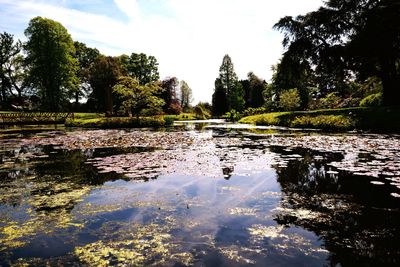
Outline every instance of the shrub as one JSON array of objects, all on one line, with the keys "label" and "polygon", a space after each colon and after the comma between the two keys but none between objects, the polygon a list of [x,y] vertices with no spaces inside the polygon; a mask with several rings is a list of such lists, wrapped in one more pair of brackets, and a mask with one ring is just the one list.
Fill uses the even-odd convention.
[{"label": "shrub", "polygon": [[170,126],[173,125],[173,124],[175,120],[176,119],[172,116],[164,116],[164,121],[166,126]]},{"label": "shrub", "polygon": [[319,115],[314,117],[310,116],[304,116],[296,117],[290,124],[291,127],[310,128],[317,128],[327,130],[345,130],[354,127],[354,124],[351,118],[341,115]]},{"label": "shrub", "polygon": [[279,107],[285,111],[291,111],[295,110],[299,108],[301,104],[301,101],[299,93],[297,89],[288,89],[290,90],[286,90],[281,93],[279,101]]},{"label": "shrub", "polygon": [[341,98],[338,96],[337,96],[335,92],[331,92],[333,93],[330,93],[323,98],[320,99],[320,108],[329,108],[327,109],[335,108],[338,106],[341,101]]},{"label": "shrub", "polygon": [[235,122],[235,121],[239,121],[241,118],[242,117],[240,113],[233,109],[231,111],[226,113],[223,117],[224,119]]},{"label": "shrub", "polygon": [[266,108],[265,107],[253,108],[249,107],[251,108],[248,108],[244,111],[242,115],[245,116],[250,116],[266,113],[270,111]]},{"label": "shrub", "polygon": [[361,100],[360,105],[360,107],[376,107],[381,106],[383,98],[382,93],[375,93],[377,94],[372,94],[368,96]]}]

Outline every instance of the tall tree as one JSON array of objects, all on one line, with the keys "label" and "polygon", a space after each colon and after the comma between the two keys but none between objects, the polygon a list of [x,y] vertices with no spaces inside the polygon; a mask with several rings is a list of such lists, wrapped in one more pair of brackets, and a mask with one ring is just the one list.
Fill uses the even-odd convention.
[{"label": "tall tree", "polygon": [[231,104],[231,98],[234,93],[236,87],[238,82],[238,78],[234,70],[234,67],[231,59],[229,55],[225,55],[219,70],[219,77],[221,84],[225,91],[227,96],[228,102],[228,110],[232,109]]},{"label": "tall tree", "polygon": [[180,84],[180,104],[183,110],[188,109],[192,100],[192,90],[186,82],[182,80]]},{"label": "tall tree", "polygon": [[[239,111],[243,110],[244,106],[244,94],[242,85],[239,83],[238,78],[234,70],[234,67],[231,59],[229,55],[225,55],[222,63],[219,70],[219,76],[215,83],[215,90],[213,98],[213,104],[220,104],[224,105],[226,102],[226,107],[214,108],[214,110],[220,112],[224,110],[228,111],[232,109]],[[226,96],[226,101],[224,104],[224,96]]]},{"label": "tall tree", "polygon": [[163,109],[166,113],[171,114],[179,114],[183,108],[180,106],[180,102],[177,96],[177,91],[179,83],[178,79],[175,77],[170,77],[161,81],[161,86],[163,89],[161,94],[161,98],[163,99],[165,103]]},{"label": "tall tree", "polygon": [[226,91],[222,84],[221,79],[217,78],[215,82],[214,92],[212,96],[212,111],[213,115],[218,116],[222,115],[229,111],[228,105],[228,101]]},{"label": "tall tree", "polygon": [[151,82],[159,80],[158,64],[157,59],[153,56],[148,56],[142,53],[138,54],[133,52],[130,56],[125,55],[121,56],[122,63],[126,70],[128,75],[137,79],[141,85],[144,85]]},{"label": "tall tree", "polygon": [[62,105],[67,98],[69,92],[76,90],[78,83],[78,79],[76,75],[78,66],[78,61],[74,58],[75,48],[72,39],[67,30],[59,23],[50,19],[40,17],[36,17],[31,20],[27,29],[25,30],[25,34],[28,40],[25,46],[27,56],[25,61],[29,67],[29,84],[38,91],[43,109],[54,111],[59,111],[62,107]]},{"label": "tall tree", "polygon": [[74,44],[76,52],[75,53],[75,57],[78,61],[79,67],[77,75],[80,81],[80,85],[78,89],[74,94],[75,102],[78,103],[80,98],[85,96],[89,94],[90,89],[90,85],[89,80],[90,69],[94,63],[97,57],[101,55],[97,48],[92,48],[88,47],[83,43],[75,41]]},{"label": "tall tree", "polygon": [[16,93],[17,93],[20,101],[22,96],[23,79],[22,81],[23,71],[23,56],[21,55],[22,45],[20,41],[15,41],[13,35],[5,32],[0,34],[0,101],[3,105],[8,103],[8,98]]},{"label": "tall tree", "polygon": [[274,27],[286,33],[283,42],[287,50],[284,57],[291,57],[294,61],[307,60],[315,71],[318,85],[328,90],[340,91],[346,86],[345,82],[355,74],[362,81],[371,76],[377,76],[381,78],[383,84],[384,98],[384,105],[400,104],[400,64],[400,21],[397,16],[400,12],[400,2],[391,0],[329,0],[318,10],[295,18],[289,17],[282,18]]},{"label": "tall tree", "polygon": [[261,107],[264,105],[265,99],[264,101],[263,91],[265,90],[266,84],[265,80],[261,79],[258,77],[252,72],[251,71],[248,75],[249,87],[250,89],[248,94],[249,100],[249,106],[255,108]]},{"label": "tall tree", "polygon": [[112,90],[113,86],[117,83],[119,77],[123,74],[121,65],[119,59],[112,57],[100,56],[96,58],[96,59],[90,69],[89,80],[90,85],[93,89],[92,93],[88,102],[92,102],[93,106],[96,111],[105,112],[107,116],[111,116],[113,113],[113,105]]},{"label": "tall tree", "polygon": [[117,84],[113,87],[113,91],[121,101],[123,109],[127,112],[131,112],[139,121],[139,116],[143,110],[150,110],[154,112],[161,109],[164,104],[164,102],[161,98],[157,97],[161,89],[161,88],[157,82],[152,82],[145,85],[140,85],[138,81],[131,77],[122,76],[118,80]]}]

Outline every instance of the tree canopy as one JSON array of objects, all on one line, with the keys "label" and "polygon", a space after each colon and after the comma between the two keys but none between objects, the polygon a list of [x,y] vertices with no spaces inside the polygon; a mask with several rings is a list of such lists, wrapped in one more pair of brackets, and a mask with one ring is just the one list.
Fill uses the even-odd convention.
[{"label": "tree canopy", "polygon": [[153,56],[148,56],[143,53],[137,54],[139,53],[132,53],[130,56],[124,55],[121,56],[121,62],[127,73],[127,75],[133,77],[137,79],[142,86],[148,83],[156,81],[159,79],[158,64],[157,59]]},{"label": "tree canopy", "polygon": [[[314,71],[317,85],[328,91],[343,91],[347,85],[347,81],[355,76],[359,81],[363,81],[372,76],[378,76],[382,81],[384,93],[384,104],[391,105],[400,103],[400,92],[398,88],[400,84],[400,21],[397,16],[400,12],[400,2],[391,0],[330,0],[325,2],[323,6],[316,11],[295,17],[284,17],[274,26],[285,34],[283,44],[287,49],[281,62],[289,61],[298,65],[299,69],[306,70],[311,67]],[[288,64],[284,71],[292,67]]]},{"label": "tree canopy", "polygon": [[130,112],[138,118],[142,111],[146,110],[150,110],[150,113],[155,113],[159,112],[164,104],[164,102],[161,98],[157,97],[161,89],[157,82],[152,82],[145,85],[140,85],[138,81],[131,77],[123,76],[118,79],[117,84],[113,88],[113,92],[120,100],[122,104],[122,107],[125,112]]},{"label": "tree canopy", "polygon": [[118,80],[118,79],[123,73],[122,68],[118,59],[113,57],[100,56],[96,58],[96,59],[90,69],[89,83],[93,89],[90,99],[94,105],[95,110],[105,112],[110,116],[113,112],[113,106],[112,89]]},{"label": "tree canopy", "polygon": [[0,102],[4,104],[8,101],[8,99],[16,93],[18,94],[18,98],[21,98],[22,92],[22,79],[23,58],[21,54],[22,44],[19,40],[15,42],[13,35],[5,32],[0,34]]},{"label": "tree canopy", "polygon": [[42,108],[51,111],[59,111],[62,107],[63,102],[68,96],[69,92],[75,91],[78,86],[78,79],[76,75],[78,67],[78,61],[74,58],[75,50],[74,44],[71,37],[66,29],[59,23],[50,19],[39,17],[35,17],[30,22],[28,28],[24,31],[28,40],[24,47],[27,55],[26,60],[29,70],[29,75],[28,82],[30,86],[36,89],[41,100]]},{"label": "tree canopy", "polygon": [[216,79],[213,97],[213,113],[216,115],[221,115],[230,110],[234,109],[238,111],[242,111],[244,107],[245,102],[243,96],[244,96],[242,84],[238,80],[238,78],[234,70],[234,67],[231,59],[229,55],[225,55],[219,70],[219,77]]}]

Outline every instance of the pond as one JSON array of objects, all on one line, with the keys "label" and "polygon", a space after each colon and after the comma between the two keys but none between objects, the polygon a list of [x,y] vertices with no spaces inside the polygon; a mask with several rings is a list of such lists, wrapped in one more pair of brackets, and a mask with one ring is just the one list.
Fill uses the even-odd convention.
[{"label": "pond", "polygon": [[0,135],[0,266],[246,266],[398,266],[400,259],[400,135],[353,133],[331,134],[291,129],[224,124],[218,121],[181,123],[168,130],[82,130],[54,129],[19,131],[3,131]]}]

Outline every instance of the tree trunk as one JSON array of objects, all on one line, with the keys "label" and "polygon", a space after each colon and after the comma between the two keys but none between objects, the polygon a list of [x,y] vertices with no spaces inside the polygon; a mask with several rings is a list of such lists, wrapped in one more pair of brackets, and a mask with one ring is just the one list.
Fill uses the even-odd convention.
[{"label": "tree trunk", "polygon": [[105,99],[106,105],[106,117],[111,117],[113,113],[113,104],[112,97],[111,88],[106,88],[105,97],[107,98]]}]

